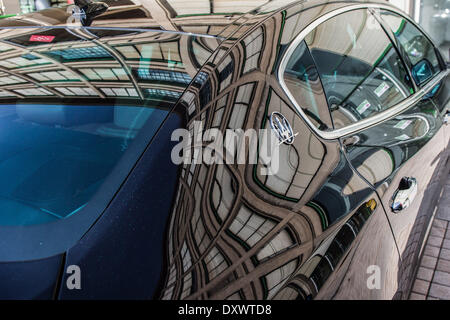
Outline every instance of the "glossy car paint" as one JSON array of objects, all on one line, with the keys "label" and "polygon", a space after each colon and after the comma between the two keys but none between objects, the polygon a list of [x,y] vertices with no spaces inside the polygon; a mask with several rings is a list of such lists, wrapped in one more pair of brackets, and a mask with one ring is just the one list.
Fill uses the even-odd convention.
[{"label": "glossy car paint", "polygon": [[[448,76],[435,94],[410,107],[404,113],[339,139],[326,140],[316,135],[296,110],[278,79],[278,67],[286,49],[301,31],[322,15],[356,4],[352,2],[305,2],[262,5],[247,14],[220,17],[219,27],[205,32],[193,29],[197,37],[176,32],[156,32],[163,27],[146,17],[146,10],[139,7],[128,9],[116,7],[95,19],[91,26],[99,29],[74,29],[70,31],[83,37],[103,44],[115,57],[108,63],[124,66],[123,58],[113,49],[112,43],[131,40],[129,32],[100,29],[107,27],[153,28],[144,36],[151,41],[155,35],[179,42],[180,46],[192,45],[196,37],[208,50],[203,55],[183,57],[184,70],[192,79],[157,134],[97,220],[86,233],[65,247],[59,269],[48,270],[45,262],[56,258],[41,255],[42,267],[31,265],[35,262],[20,262],[46,275],[38,278],[40,289],[36,293],[11,281],[0,283],[0,293],[9,298],[103,299],[107,298],[154,299],[387,299],[407,297],[424,234],[436,201],[437,175],[445,167],[448,130],[441,122],[448,104]],[[176,128],[192,128],[193,121],[202,121],[204,128],[234,129],[269,128],[269,114],[279,112],[286,117],[297,135],[292,145],[281,144],[281,170],[274,176],[260,175],[261,165],[220,165],[192,164],[176,166],[169,160],[173,143],[169,134]],[[417,178],[419,191],[411,206],[399,213],[390,212],[390,201],[403,176]],[[64,271],[72,264],[80,266],[82,273],[82,290],[69,290],[65,284],[69,275]],[[394,139],[399,133],[391,127],[404,118],[412,120],[410,140],[399,143]],[[62,9],[52,9],[36,14],[51,18],[55,26],[66,24],[68,14]],[[370,289],[367,284],[371,266],[380,267],[381,288]],[[2,27],[40,24],[26,16],[0,21]],[[10,38],[29,34],[30,30],[10,29],[1,37]],[[144,83],[147,88],[161,88],[161,83]],[[126,85],[144,86],[139,82],[130,80]],[[74,39],[69,38],[60,46],[68,46]],[[86,85],[99,86],[94,82],[85,81]],[[34,47],[26,45],[24,50],[32,51]],[[122,19],[126,14],[136,19]],[[30,86],[36,86],[36,81],[28,81]],[[9,260],[5,266],[17,263]]]}]

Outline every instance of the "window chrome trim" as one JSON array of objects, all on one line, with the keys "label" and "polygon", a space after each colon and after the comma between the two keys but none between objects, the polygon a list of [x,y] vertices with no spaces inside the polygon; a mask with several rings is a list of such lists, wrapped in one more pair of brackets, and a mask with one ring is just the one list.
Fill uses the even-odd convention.
[{"label": "window chrome trim", "polygon": [[391,6],[373,3],[375,4],[360,4],[347,6],[327,13],[315,20],[300,32],[288,47],[282,58],[277,72],[278,80],[284,92],[288,97],[291,103],[295,106],[296,110],[315,134],[321,138],[327,140],[332,140],[364,130],[401,113],[419,101],[442,80],[447,76],[449,70],[443,70],[433,78],[423,87],[413,94],[399,103],[383,111],[372,116],[351,124],[342,128],[327,131],[319,130],[304,112],[289,90],[284,80],[284,74],[289,60],[295,50],[308,34],[321,24],[326,21],[340,14],[357,9],[377,8],[392,11],[398,14],[409,21],[412,20]]}]

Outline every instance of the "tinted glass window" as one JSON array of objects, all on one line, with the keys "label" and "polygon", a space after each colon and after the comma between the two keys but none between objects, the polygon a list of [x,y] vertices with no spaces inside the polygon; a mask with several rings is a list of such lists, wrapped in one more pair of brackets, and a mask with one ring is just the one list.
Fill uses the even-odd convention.
[{"label": "tinted glass window", "polygon": [[418,28],[401,16],[389,11],[382,10],[380,13],[383,20],[389,25],[393,32],[406,57],[407,61],[410,65],[413,77],[418,85],[424,84],[428,80],[440,71],[438,59],[433,45],[423,33]]},{"label": "tinted glass window", "polygon": [[305,41],[303,41],[295,50],[289,60],[284,75],[284,80],[290,92],[302,109],[307,115],[316,127],[322,130],[332,127],[327,103],[317,69]]},{"label": "tinted glass window", "polygon": [[386,34],[377,21],[367,9],[351,11],[334,17],[324,22],[307,35],[305,39],[318,70],[328,102],[335,128],[340,128],[378,113],[400,102],[413,93],[412,85],[402,61]]},{"label": "tinted glass window", "polygon": [[65,103],[45,104],[37,102],[33,103],[0,104],[0,194],[0,226],[43,224],[66,218],[77,213],[86,205],[115,167],[121,158],[126,154],[129,162],[133,164],[143,150],[129,149],[136,138],[147,141],[155,134],[159,125],[167,114],[167,110],[154,107],[139,107],[123,105],[70,105]]}]

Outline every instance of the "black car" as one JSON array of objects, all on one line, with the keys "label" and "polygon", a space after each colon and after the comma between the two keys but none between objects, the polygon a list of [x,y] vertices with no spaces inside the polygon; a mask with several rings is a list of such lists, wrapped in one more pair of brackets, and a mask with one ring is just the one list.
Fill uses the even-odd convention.
[{"label": "black car", "polygon": [[[407,16],[385,2],[323,1],[254,1],[237,6],[235,1],[222,1],[215,6],[171,0],[138,4],[128,0],[98,2],[76,1],[77,6],[50,9],[0,20],[0,299],[405,299],[409,296],[421,251],[445,175],[450,128],[446,125],[450,95],[447,63],[426,34]],[[248,132],[268,132],[276,138],[277,163],[264,161],[263,140],[252,140]],[[237,161],[238,154],[219,143],[223,132],[235,134],[226,142],[242,147],[243,161]]]}]

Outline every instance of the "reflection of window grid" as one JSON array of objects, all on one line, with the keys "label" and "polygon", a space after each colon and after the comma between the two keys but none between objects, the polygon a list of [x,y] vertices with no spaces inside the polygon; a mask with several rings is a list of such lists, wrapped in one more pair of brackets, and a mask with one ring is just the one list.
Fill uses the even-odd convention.
[{"label": "reflection of window grid", "polygon": [[3,85],[14,84],[18,83],[22,83],[27,82],[23,79],[15,76],[7,76],[3,77],[0,77],[0,84]]},{"label": "reflection of window grid", "polygon": [[67,96],[98,96],[98,95],[92,88],[86,87],[55,87],[55,89],[59,91],[61,93]]},{"label": "reflection of window grid", "polygon": [[275,295],[279,289],[287,280],[294,272],[297,266],[297,259],[294,259],[282,266],[274,270],[268,274],[264,278],[263,276],[264,281],[263,282],[267,284],[267,299],[271,299]]},{"label": "reflection of window grid", "polygon": [[144,44],[139,44],[127,46],[119,46],[115,48],[120,51],[123,56],[128,59],[156,60],[162,61],[173,62],[181,62],[181,59],[178,48],[178,42],[158,42],[154,43]]},{"label": "reflection of window grid", "polygon": [[99,58],[110,58],[111,56],[108,51],[101,47],[96,46],[94,47],[70,48],[50,51],[47,52],[47,54],[55,56],[59,56],[65,60],[75,60]]},{"label": "reflection of window grid", "polygon": [[89,80],[102,80],[106,81],[111,80],[117,81],[118,80],[128,80],[128,76],[126,72],[123,68],[88,68],[84,69],[79,69],[79,71],[83,73]]},{"label": "reflection of window grid", "polygon": [[161,89],[156,89],[148,88],[150,89],[146,89],[148,96],[167,97],[178,99],[180,97],[181,93],[181,92],[174,91]]},{"label": "reflection of window grid", "polygon": [[232,233],[244,242],[247,248],[252,247],[264,237],[268,233],[274,228],[275,222],[256,213],[250,211],[250,209],[243,205],[240,209],[237,215],[232,223],[229,228]]},{"label": "reflection of window grid", "polygon": [[252,97],[255,85],[254,83],[248,83],[239,87],[228,124],[228,128],[234,129],[238,129],[243,127],[250,101]]},{"label": "reflection of window grid", "polygon": [[199,37],[196,37],[192,42],[192,48],[193,46],[192,55],[195,58],[192,60],[196,61],[199,66],[201,66],[205,63],[206,63],[208,58],[211,54],[211,52],[202,45],[199,41]]},{"label": "reflection of window grid", "polygon": [[243,40],[245,45],[246,57],[246,61],[245,61],[243,73],[246,73],[257,68],[258,66],[258,61],[263,45],[264,40],[263,36],[263,32],[262,28],[258,28],[258,29]]},{"label": "reflection of window grid", "polygon": [[227,102],[228,94],[227,94],[218,100],[215,108],[213,121],[211,127],[212,128],[219,128],[221,124],[222,118],[223,120],[223,116],[225,109],[225,107]]},{"label": "reflection of window grid", "polygon": [[136,89],[132,88],[101,88],[101,89],[107,97],[108,96],[114,96],[133,97],[137,97],[138,95]]},{"label": "reflection of window grid", "polygon": [[19,89],[13,90],[16,92],[22,95],[27,96],[39,96],[52,95],[52,93],[42,88],[32,88],[28,89]]},{"label": "reflection of window grid", "polygon": [[192,264],[191,255],[186,244],[186,242],[184,242],[182,248],[180,252],[181,258],[182,256],[183,268],[184,272],[185,272],[190,268]]},{"label": "reflection of window grid", "polygon": [[229,214],[233,204],[235,196],[235,192],[232,188],[232,177],[228,169],[224,165],[220,165],[216,167],[216,173],[214,181],[214,185],[212,191],[212,203],[214,212],[218,215],[218,218],[224,221]]},{"label": "reflection of window grid", "polygon": [[9,46],[4,44],[0,44],[0,52],[4,52],[9,51],[14,49]]},{"label": "reflection of window grid", "polygon": [[183,288],[183,290],[181,294],[180,299],[184,299],[186,297],[191,293],[192,283],[192,273],[190,273],[184,277]]},{"label": "reflection of window grid", "polygon": [[224,257],[218,249],[217,247],[213,247],[208,253],[205,258],[204,261],[205,262],[208,273],[208,279],[211,280],[213,279],[221,273],[227,268],[228,264]]},{"label": "reflection of window grid", "polygon": [[8,97],[15,96],[15,95],[3,90],[0,90],[0,97]]},{"label": "reflection of window grid", "polygon": [[39,72],[34,73],[30,73],[27,75],[41,82],[56,81],[79,81],[78,77],[76,75],[69,71],[65,70],[59,70],[55,71]]},{"label": "reflection of window grid", "polygon": [[273,238],[258,252],[257,257],[259,261],[272,257],[281,252],[294,245],[294,240],[292,236],[289,231],[286,229],[280,232]]},{"label": "reflection of window grid", "polygon": [[49,61],[43,58],[36,58],[35,56],[31,55],[23,55],[23,56],[4,59],[0,61],[0,65],[9,69],[27,67],[44,64],[49,63]]},{"label": "reflection of window grid", "polygon": [[193,215],[191,220],[191,224],[192,230],[196,244],[196,248],[197,248],[200,254],[204,252],[210,243],[211,239],[207,233],[203,222],[201,216],[201,201],[203,193],[203,188],[200,184],[198,178],[194,192],[195,204]]},{"label": "reflection of window grid", "polygon": [[173,284],[175,283],[176,277],[176,269],[175,264],[172,264],[170,268],[170,270],[166,287],[168,289],[166,289],[162,298],[163,300],[167,300],[172,298],[172,296],[174,289],[175,286]]},{"label": "reflection of window grid", "polygon": [[191,78],[187,73],[171,71],[162,70],[154,69],[138,68],[137,73],[138,77],[143,80],[159,81],[170,82],[176,82],[184,84],[190,84]]}]

